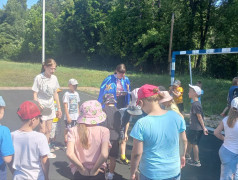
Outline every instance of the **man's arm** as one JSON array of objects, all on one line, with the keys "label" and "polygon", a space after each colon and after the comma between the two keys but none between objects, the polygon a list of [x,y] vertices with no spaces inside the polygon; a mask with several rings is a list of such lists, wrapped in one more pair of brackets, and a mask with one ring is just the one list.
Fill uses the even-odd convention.
[{"label": "man's arm", "polygon": [[41,157],[41,162],[43,171],[45,178],[45,180],[49,180],[49,175],[48,177],[49,173],[49,168],[50,164],[48,158],[48,156],[46,155]]},{"label": "man's arm", "polygon": [[201,124],[203,131],[204,135],[208,135],[208,131],[205,126],[204,123],[203,119],[201,114],[196,114],[199,122]]},{"label": "man's arm", "polygon": [[182,169],[185,165],[186,160],[185,162],[185,156],[187,148],[187,139],[185,131],[184,130],[181,134],[180,132],[179,142],[180,156],[181,163],[181,167]]},{"label": "man's arm", "polygon": [[134,138],[133,139],[133,147],[131,155],[131,171],[130,169],[131,173],[130,178],[131,180],[135,180],[136,178],[136,172],[138,168],[139,163],[143,152],[143,141],[140,141]]}]

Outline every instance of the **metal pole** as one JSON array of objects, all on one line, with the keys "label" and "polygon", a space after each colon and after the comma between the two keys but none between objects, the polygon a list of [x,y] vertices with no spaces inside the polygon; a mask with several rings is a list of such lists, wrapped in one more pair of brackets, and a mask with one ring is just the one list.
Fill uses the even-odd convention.
[{"label": "metal pole", "polygon": [[191,55],[189,55],[189,62],[190,76],[190,83],[192,86],[192,73],[191,60]]},{"label": "metal pole", "polygon": [[43,8],[42,15],[43,13],[42,18],[42,64],[44,64],[45,60],[45,0],[43,0]]},{"label": "metal pole", "polygon": [[172,14],[171,25],[171,31],[170,38],[169,49],[168,62],[169,66],[168,67],[168,71],[171,72],[171,53],[172,45],[173,33],[174,19],[174,13]]}]

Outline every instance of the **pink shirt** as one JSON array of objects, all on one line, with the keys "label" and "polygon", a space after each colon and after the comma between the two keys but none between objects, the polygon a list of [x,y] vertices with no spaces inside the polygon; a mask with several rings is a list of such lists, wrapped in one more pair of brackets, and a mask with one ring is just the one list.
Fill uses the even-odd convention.
[{"label": "pink shirt", "polygon": [[117,91],[116,89],[117,93],[117,96],[120,96],[122,94],[119,92],[124,91],[123,87],[121,83],[121,80],[117,79]]},{"label": "pink shirt", "polygon": [[[78,159],[83,165],[85,167],[88,169],[92,169],[99,157],[101,152],[101,146],[103,142],[108,142],[109,144],[110,135],[109,131],[107,128],[100,126],[96,126],[86,127],[88,128],[89,136],[88,135],[90,145],[89,149],[84,149],[81,145],[78,132],[78,128],[79,127],[75,126],[69,130],[68,135],[68,141],[76,143],[75,144],[75,154]],[[71,163],[70,165],[71,171],[73,174],[77,171],[77,167],[73,164]],[[102,168],[106,167],[106,163],[102,164]]]}]

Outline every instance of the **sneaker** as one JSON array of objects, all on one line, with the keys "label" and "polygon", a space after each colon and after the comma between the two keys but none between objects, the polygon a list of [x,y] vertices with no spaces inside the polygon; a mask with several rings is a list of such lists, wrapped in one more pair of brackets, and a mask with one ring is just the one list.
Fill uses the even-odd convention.
[{"label": "sneaker", "polygon": [[199,167],[201,167],[201,164],[199,160],[197,161],[191,161],[193,160],[187,162],[187,163],[192,166]]},{"label": "sneaker", "polygon": [[54,153],[50,153],[46,156],[48,156],[48,158],[56,158],[56,155]]},{"label": "sneaker", "polygon": [[128,160],[125,156],[125,159],[120,158],[120,160],[123,164],[128,165],[130,164],[130,160]]},{"label": "sneaker", "polygon": [[55,145],[54,144],[53,148],[55,151],[60,149],[60,147]]},{"label": "sneaker", "polygon": [[105,174],[105,179],[108,180],[113,180],[114,173],[111,173],[109,172]]},{"label": "sneaker", "polygon": [[186,162],[187,160],[191,160],[191,156],[189,155],[185,155]]}]

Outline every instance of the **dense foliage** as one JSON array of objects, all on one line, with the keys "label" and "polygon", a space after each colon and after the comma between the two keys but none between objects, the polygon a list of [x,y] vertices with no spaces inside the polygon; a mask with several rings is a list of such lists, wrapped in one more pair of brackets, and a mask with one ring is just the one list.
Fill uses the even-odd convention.
[{"label": "dense foliage", "polygon": [[[114,67],[118,62],[124,62],[130,69],[144,72],[167,73],[169,65],[168,59],[169,43],[172,12],[175,16],[172,50],[176,51],[183,50],[202,49],[232,47],[238,47],[238,0],[128,0],[46,0],[46,53],[47,57],[53,57],[59,62],[67,65],[99,67],[100,68]],[[41,56],[42,0],[39,0],[37,4],[28,9],[26,5],[26,0],[8,0],[6,6],[0,10],[0,58],[29,61],[40,61]],[[231,55],[219,55],[193,56],[192,61],[195,72],[202,74],[220,78],[231,78],[237,75],[238,67],[238,55],[233,54]],[[176,64],[176,69],[177,73],[188,73],[188,56],[180,56]]]}]

